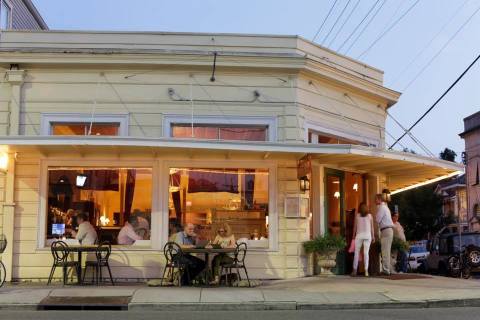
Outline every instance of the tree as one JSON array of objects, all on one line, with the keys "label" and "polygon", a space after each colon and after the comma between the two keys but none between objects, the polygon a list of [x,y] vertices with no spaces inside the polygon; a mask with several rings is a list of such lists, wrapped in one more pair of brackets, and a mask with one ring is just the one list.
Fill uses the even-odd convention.
[{"label": "tree", "polygon": [[441,159],[448,161],[455,162],[455,159],[457,155],[456,152],[451,149],[447,148],[445,148],[444,151],[440,152],[439,156],[440,156]]},{"label": "tree", "polygon": [[403,150],[403,152],[415,154],[417,153],[412,149],[407,148],[409,147],[404,147]]}]

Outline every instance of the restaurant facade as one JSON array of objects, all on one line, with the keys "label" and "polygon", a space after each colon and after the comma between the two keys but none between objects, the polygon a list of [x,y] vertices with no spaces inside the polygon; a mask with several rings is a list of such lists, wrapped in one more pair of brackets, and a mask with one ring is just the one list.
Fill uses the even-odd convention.
[{"label": "restaurant facade", "polygon": [[[0,194],[2,231],[9,243],[2,257],[7,269],[7,280],[44,280],[48,277],[52,261],[49,245],[58,238],[68,238],[74,212],[86,212],[101,241],[109,241],[114,245],[110,264],[115,279],[136,281],[161,277],[164,263],[163,248],[169,237],[187,223],[193,223],[200,239],[213,239],[216,225],[227,222],[235,237],[248,243],[247,265],[251,278],[282,279],[306,276],[313,273],[312,262],[303,252],[302,242],[320,234],[329,233],[351,237],[355,208],[364,200],[374,212],[374,195],[386,187],[394,192],[459,172],[463,167],[453,163],[412,154],[386,150],[385,139],[386,110],[396,103],[400,94],[383,86],[383,73],[379,70],[321,47],[297,36],[244,35],[222,34],[35,31],[5,31],[0,41],[0,66],[5,76],[0,88]],[[142,238],[130,246],[116,243],[119,230],[133,213],[144,220]]]}]

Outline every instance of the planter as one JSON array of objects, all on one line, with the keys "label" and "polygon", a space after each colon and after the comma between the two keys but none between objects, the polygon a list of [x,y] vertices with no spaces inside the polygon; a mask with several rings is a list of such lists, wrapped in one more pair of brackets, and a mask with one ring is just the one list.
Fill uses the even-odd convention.
[{"label": "planter", "polygon": [[336,262],[337,250],[333,250],[328,252],[322,253],[317,253],[315,254],[316,258],[316,274],[325,275],[334,275],[334,274],[331,270],[336,267]]}]

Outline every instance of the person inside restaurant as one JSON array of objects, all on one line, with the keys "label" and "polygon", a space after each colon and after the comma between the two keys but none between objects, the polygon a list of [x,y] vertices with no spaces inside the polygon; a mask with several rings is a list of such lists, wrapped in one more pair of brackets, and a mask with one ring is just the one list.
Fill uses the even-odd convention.
[{"label": "person inside restaurant", "polygon": [[137,225],[134,231],[144,239],[149,239],[150,237],[150,224],[148,220],[146,218],[144,213],[138,210],[134,210],[133,214],[137,217],[138,224]]},{"label": "person inside restaurant", "polygon": [[[183,274],[181,279],[182,285],[188,285],[188,279],[192,280],[196,278],[202,271],[205,267],[205,262],[201,259],[190,254],[184,254],[183,257],[184,261],[180,261],[188,265],[188,274],[186,273]],[[184,227],[183,231],[178,232],[171,237],[171,241],[175,242],[183,248],[189,248],[195,246],[197,240],[197,236],[195,232],[195,226],[191,223],[187,223]]]},{"label": "person inside restaurant", "polygon": [[137,215],[130,215],[125,223],[125,224],[121,229],[118,235],[117,242],[120,245],[131,245],[137,240],[143,240],[143,237],[136,233],[135,231],[138,227],[139,224]]},{"label": "person inside restaurant", "polygon": [[71,232],[74,237],[79,241],[81,245],[94,245],[97,241],[97,233],[95,229],[88,220],[88,216],[85,212],[80,212],[76,214],[76,219],[78,226],[78,231],[72,230]]},{"label": "person inside restaurant", "polygon": [[[226,223],[224,223],[219,225],[217,229],[216,236],[212,243],[213,246],[217,245],[223,248],[236,248],[236,243],[234,235],[233,236],[230,226]],[[221,253],[214,257],[212,264],[212,268],[214,276],[214,281],[213,279],[212,284],[218,284],[220,280],[220,268],[222,264],[226,264],[233,263],[233,258],[227,254]]]}]

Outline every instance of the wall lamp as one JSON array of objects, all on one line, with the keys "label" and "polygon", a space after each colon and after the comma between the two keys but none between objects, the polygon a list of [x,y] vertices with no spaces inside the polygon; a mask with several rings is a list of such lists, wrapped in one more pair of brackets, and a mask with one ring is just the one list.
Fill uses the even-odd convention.
[{"label": "wall lamp", "polygon": [[307,176],[304,176],[299,179],[300,183],[300,190],[304,192],[309,191],[310,189],[310,181]]}]

